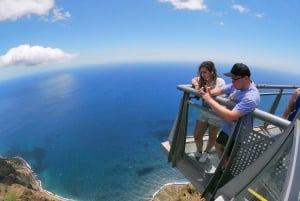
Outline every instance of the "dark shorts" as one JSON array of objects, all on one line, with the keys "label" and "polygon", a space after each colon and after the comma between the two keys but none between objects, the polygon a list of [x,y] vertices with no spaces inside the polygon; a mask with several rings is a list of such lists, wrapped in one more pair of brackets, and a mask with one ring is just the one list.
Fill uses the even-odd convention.
[{"label": "dark shorts", "polygon": [[226,146],[227,140],[228,142],[229,137],[224,131],[220,131],[220,132],[216,140],[217,143],[220,144],[224,146]]},{"label": "dark shorts", "polygon": [[[219,134],[217,139],[216,140],[217,143],[223,146],[224,146],[225,149],[227,142],[229,138],[229,137],[225,132],[221,131]],[[229,148],[228,155],[228,157],[229,157],[233,148],[235,141],[233,141],[233,144],[232,142]]]}]

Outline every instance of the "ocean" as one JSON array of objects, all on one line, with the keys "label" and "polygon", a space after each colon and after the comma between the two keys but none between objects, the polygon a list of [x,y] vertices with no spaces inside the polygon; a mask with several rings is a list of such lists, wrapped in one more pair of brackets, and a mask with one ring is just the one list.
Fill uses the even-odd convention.
[{"label": "ocean", "polygon": [[[85,201],[113,201],[128,200],[133,201],[150,200],[153,194],[165,183],[187,181],[182,175],[167,162],[167,158],[162,151],[160,143],[167,140],[174,120],[176,116],[182,94],[176,87],[179,84],[188,84],[197,71],[198,63],[135,63],[131,64],[112,64],[64,69],[19,78],[0,83],[0,156],[21,156],[27,161],[42,183],[43,188],[61,196],[71,199]],[[288,84],[299,85],[298,75],[266,70],[261,68],[252,68],[252,77],[257,84]],[[221,65],[217,66],[220,75],[230,70],[231,65]],[[225,77],[226,83],[231,81]],[[261,106],[263,108],[269,106],[266,104]]]}]

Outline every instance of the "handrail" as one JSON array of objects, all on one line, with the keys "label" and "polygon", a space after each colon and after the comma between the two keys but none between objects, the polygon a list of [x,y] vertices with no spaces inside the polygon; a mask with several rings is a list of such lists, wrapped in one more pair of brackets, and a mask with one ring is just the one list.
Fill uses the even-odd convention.
[{"label": "handrail", "polygon": [[265,89],[295,89],[300,87],[300,86],[294,85],[279,85],[263,84],[256,84],[257,89],[258,88]]},{"label": "handrail", "polygon": [[[264,111],[259,109],[256,109],[250,114],[258,118],[269,122],[272,124],[282,128],[287,128],[290,123],[290,121],[284,119],[277,116]],[[178,85],[177,88],[182,91],[192,94],[198,97],[200,97],[198,91],[193,88],[191,88],[191,85]],[[232,101],[228,99],[221,96],[218,96],[214,98],[221,104],[231,108],[234,107],[235,103]],[[278,86],[282,87],[284,85],[272,85],[272,87]]]}]

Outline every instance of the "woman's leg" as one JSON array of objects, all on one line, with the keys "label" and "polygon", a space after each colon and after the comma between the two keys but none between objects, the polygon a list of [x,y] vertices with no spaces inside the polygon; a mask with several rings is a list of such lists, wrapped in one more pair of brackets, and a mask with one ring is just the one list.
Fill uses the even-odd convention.
[{"label": "woman's leg", "polygon": [[218,126],[210,125],[209,126],[209,137],[208,142],[206,147],[205,152],[209,153],[214,145],[215,145],[216,140],[218,132],[219,132],[219,128]]},{"label": "woman's leg", "polygon": [[200,154],[202,152],[203,142],[203,136],[208,126],[208,123],[207,122],[197,121],[194,132],[194,138],[197,149],[197,150]]}]

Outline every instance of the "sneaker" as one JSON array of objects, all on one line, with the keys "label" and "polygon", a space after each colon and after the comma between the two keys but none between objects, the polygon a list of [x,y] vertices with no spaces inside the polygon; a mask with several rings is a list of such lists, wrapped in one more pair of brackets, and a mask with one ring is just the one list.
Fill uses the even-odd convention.
[{"label": "sneaker", "polygon": [[206,162],[206,161],[208,158],[208,153],[207,152],[203,152],[201,155],[201,158],[200,156],[199,162],[203,162],[202,163]]},{"label": "sneaker", "polygon": [[195,152],[193,152],[189,154],[190,157],[195,158],[200,158],[202,154],[203,153],[201,153],[197,151]]},{"label": "sneaker", "polygon": [[205,171],[206,174],[214,174],[216,170],[215,166],[211,166],[210,169],[206,170]]}]

